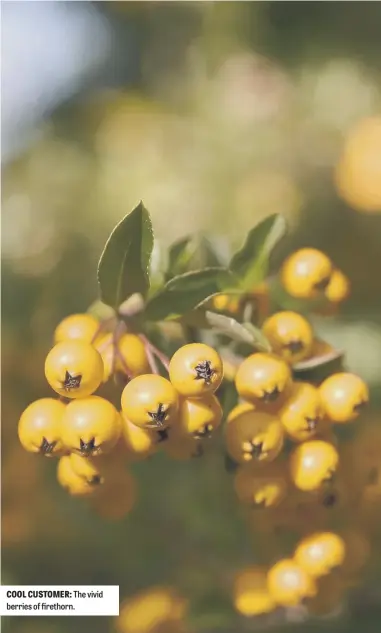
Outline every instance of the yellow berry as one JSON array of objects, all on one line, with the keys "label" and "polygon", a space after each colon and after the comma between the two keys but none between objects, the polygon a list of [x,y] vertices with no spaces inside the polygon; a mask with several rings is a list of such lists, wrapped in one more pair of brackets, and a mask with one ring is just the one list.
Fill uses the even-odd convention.
[{"label": "yellow berry", "polygon": [[214,309],[218,311],[225,311],[228,309],[229,303],[229,295],[224,294],[220,294],[215,296],[212,298],[212,304]]},{"label": "yellow berry", "polygon": [[331,482],[336,472],[339,461],[339,456],[337,450],[332,444],[322,440],[312,440],[301,444],[296,447],[293,452],[290,459],[290,466],[291,478],[296,487],[303,491],[312,491],[317,490],[322,486]]},{"label": "yellow berry", "polygon": [[238,369],[235,382],[238,393],[242,398],[255,404],[259,403],[268,404],[278,401],[291,384],[291,372],[287,363],[281,358],[273,354],[260,353],[256,353],[247,357],[241,364]]},{"label": "yellow berry", "polygon": [[113,335],[110,333],[105,333],[107,334],[102,334],[94,341],[93,345],[102,357],[104,371],[103,372],[103,377],[102,382],[107,382],[110,378],[114,369],[116,368],[116,359],[114,360]]},{"label": "yellow berry", "polygon": [[336,568],[342,565],[344,561],[346,553],[345,543],[340,536],[332,532],[315,533],[303,539],[298,545],[295,551],[294,558],[297,563],[311,576],[315,578],[326,575]]},{"label": "yellow berry", "polygon": [[120,608],[120,613],[116,621],[116,626],[118,633],[157,633],[162,632],[175,633],[186,614],[187,607],[187,603],[175,590],[170,587],[162,586],[154,586],[124,600]]},{"label": "yellow berry", "polygon": [[328,285],[325,291],[325,295],[328,300],[333,303],[340,303],[346,299],[349,295],[350,291],[350,284],[349,280],[346,276],[342,271],[338,269],[334,269],[332,276]]},{"label": "yellow berry", "polygon": [[201,397],[208,393],[214,393],[221,383],[223,376],[223,366],[222,361],[217,351],[209,346],[201,343],[193,343],[182,346],[172,357],[169,366],[169,376],[172,384],[179,394],[186,397]]},{"label": "yellow berry", "polygon": [[269,342],[274,352],[292,364],[296,363],[305,358],[310,354],[312,348],[313,338],[313,331],[311,326],[307,320],[301,315],[295,312],[289,311],[283,311],[277,313],[266,319],[262,326],[262,330]]},{"label": "yellow berry", "polygon": [[344,372],[333,374],[321,384],[319,389],[322,405],[327,416],[332,422],[343,423],[353,420],[358,417],[360,410],[368,403],[369,397],[369,391],[367,386],[361,378],[353,374]]},{"label": "yellow berry", "polygon": [[30,452],[40,453],[47,456],[64,454],[67,450],[62,441],[61,433],[62,427],[62,419],[65,412],[65,405],[61,402],[52,398],[43,398],[32,403],[25,409],[20,418],[18,426],[18,437],[23,447]]},{"label": "yellow berry", "polygon": [[297,606],[303,599],[316,595],[317,589],[315,581],[309,576],[305,570],[292,559],[283,559],[278,562],[269,570],[267,578],[268,582],[268,589],[272,597],[277,604],[285,607],[290,606]]},{"label": "yellow berry", "polygon": [[312,248],[303,248],[290,255],[283,264],[281,272],[281,277],[283,285],[288,294],[294,297],[309,299],[314,297],[325,290],[331,278],[332,272],[332,263],[328,256],[316,249]]},{"label": "yellow berry", "polygon": [[233,592],[233,597],[235,609],[244,616],[251,617],[261,614],[270,612],[276,609],[276,604],[267,587],[267,569],[263,567],[253,566],[240,571],[235,578]]},{"label": "yellow berry", "polygon": [[105,399],[97,396],[88,396],[90,397],[75,400],[69,403],[66,408],[62,426],[62,435],[64,443],[73,451],[85,456],[97,456],[111,451],[117,443],[121,433],[121,422],[120,415],[113,405]]},{"label": "yellow berry", "polygon": [[81,477],[73,470],[71,462],[70,456],[64,456],[59,459],[57,470],[57,477],[59,484],[73,496],[89,496],[95,494],[98,490],[98,485],[92,482],[88,482],[85,478]]},{"label": "yellow berry", "polygon": [[318,431],[323,417],[323,413],[318,389],[312,385],[307,383],[294,383],[291,389],[287,399],[283,406],[277,412],[285,431],[289,437],[298,442],[306,440],[314,436]]},{"label": "yellow berry", "polygon": [[149,374],[139,376],[131,380],[126,386],[123,391],[121,399],[122,411],[129,421],[138,426],[148,429],[163,429],[171,425],[177,418],[179,402],[178,395],[173,385],[166,379],[159,375]]},{"label": "yellow berry", "polygon": [[208,394],[203,398],[194,399],[188,398],[181,398],[180,401],[178,425],[179,429],[186,434],[190,434],[196,439],[202,439],[210,437],[215,430],[220,426],[223,412],[220,404],[217,398],[212,394]]},{"label": "yellow berry", "polygon": [[143,459],[151,455],[155,452],[157,444],[157,440],[155,432],[135,425],[128,420],[125,415],[122,415],[122,434],[128,457],[129,460],[136,461]]},{"label": "yellow berry", "polygon": [[117,345],[118,349],[118,353],[116,361],[116,368],[123,372],[126,366],[132,376],[136,376],[150,373],[150,369],[144,344],[140,338],[134,334],[127,333],[121,336]]},{"label": "yellow berry", "polygon": [[53,347],[47,356],[45,363],[45,374],[48,382],[53,389],[59,394],[69,398],[81,398],[92,394],[98,387],[102,381],[104,370],[102,358],[93,346],[88,343],[76,340],[77,341],[66,341],[59,343]]},{"label": "yellow berry", "polygon": [[99,330],[99,321],[92,315],[84,313],[85,314],[72,314],[62,320],[57,327],[54,333],[54,341],[56,344],[61,342],[73,340],[78,340],[83,342],[92,343]]},{"label": "yellow berry", "polygon": [[283,445],[284,437],[283,429],[279,419],[275,415],[255,409],[248,409],[237,415],[234,409],[228,418],[226,428],[226,447],[229,454],[236,462],[241,464],[249,462],[252,460],[260,462],[269,462],[275,459],[282,449]]},{"label": "yellow berry", "polygon": [[103,485],[105,481],[112,477],[115,473],[119,474],[124,467],[124,462],[120,450],[114,450],[111,453],[94,457],[95,456],[85,456],[74,452],[70,454],[70,460],[71,466],[74,472],[88,483],[94,485]]},{"label": "yellow berry", "polygon": [[249,465],[241,466],[235,474],[234,483],[235,491],[241,503],[254,507],[271,508],[276,507],[285,498],[288,488],[288,482],[286,473],[283,464],[279,465],[275,463],[271,463],[266,467],[259,469]]}]

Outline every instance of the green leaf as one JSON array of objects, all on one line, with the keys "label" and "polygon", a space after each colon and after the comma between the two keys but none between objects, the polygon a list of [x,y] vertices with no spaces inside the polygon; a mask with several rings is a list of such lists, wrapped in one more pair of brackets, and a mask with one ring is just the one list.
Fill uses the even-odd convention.
[{"label": "green leaf", "polygon": [[174,319],[180,317],[195,308],[209,297],[220,292],[229,285],[233,283],[233,277],[230,271],[221,267],[219,268],[215,267],[186,273],[175,277],[166,283],[163,288],[159,291],[147,302],[146,306],[145,315],[147,320],[158,321],[168,319]]},{"label": "green leaf", "polygon": [[101,300],[116,309],[125,300],[133,294],[138,293],[145,296],[150,286],[149,273],[150,262],[153,246],[153,234],[150,216],[141,201],[138,206],[121,221],[113,230],[105,246],[98,265],[98,282]]},{"label": "green leaf", "polygon": [[211,311],[206,311],[205,317],[210,327],[211,327],[217,332],[225,335],[238,342],[247,344],[261,351],[267,352],[271,351],[271,346],[261,331],[250,323],[241,324],[232,317],[215,313]]},{"label": "green leaf", "polygon": [[169,247],[168,261],[168,265],[165,277],[168,280],[186,271],[194,252],[193,236],[187,236],[175,242]]},{"label": "green leaf", "polygon": [[104,321],[112,318],[117,316],[114,309],[98,300],[96,300],[88,307],[87,312],[96,318],[100,321]]},{"label": "green leaf", "polygon": [[269,257],[276,244],[284,235],[286,231],[286,223],[284,217],[278,214],[275,214],[268,217],[253,228],[249,233],[241,249],[235,253],[230,262],[230,268],[235,274],[239,280],[239,286],[246,291],[250,291],[266,277],[268,270]]}]

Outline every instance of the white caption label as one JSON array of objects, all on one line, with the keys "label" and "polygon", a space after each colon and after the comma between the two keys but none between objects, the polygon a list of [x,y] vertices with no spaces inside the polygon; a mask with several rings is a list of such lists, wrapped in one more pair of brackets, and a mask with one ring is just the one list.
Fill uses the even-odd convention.
[{"label": "white caption label", "polygon": [[0,616],[30,616],[34,615],[61,616],[119,616],[119,586],[28,586],[24,585],[18,586],[8,586],[2,585],[0,589]]}]

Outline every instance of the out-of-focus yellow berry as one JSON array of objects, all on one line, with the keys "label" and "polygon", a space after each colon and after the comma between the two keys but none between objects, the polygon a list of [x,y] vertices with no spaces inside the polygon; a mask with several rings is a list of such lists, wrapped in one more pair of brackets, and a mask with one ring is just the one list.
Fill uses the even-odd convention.
[{"label": "out-of-focus yellow berry", "polygon": [[180,624],[186,615],[187,607],[187,602],[173,588],[164,586],[154,586],[124,600],[120,608],[120,613],[116,621],[116,627],[119,633],[162,633],[166,630],[172,633],[174,625]]},{"label": "out-of-focus yellow berry", "polygon": [[89,343],[92,343],[99,329],[99,321],[92,315],[84,313],[85,314],[74,314],[67,317],[62,320],[57,327],[54,334],[54,342],[57,343],[70,340],[78,340]]},{"label": "out-of-focus yellow berry", "polygon": [[337,166],[335,177],[337,190],[340,196],[352,207],[360,212],[381,213],[381,117],[369,117],[356,124],[349,134],[345,144],[341,158]]},{"label": "out-of-focus yellow berry", "polygon": [[332,275],[333,268],[332,263],[328,256],[316,249],[312,248],[303,248],[291,254],[284,263],[281,270],[281,277],[283,285],[288,294],[294,297],[308,299],[313,298],[325,290],[328,285]]},{"label": "out-of-focus yellow berry", "polygon": [[294,364],[307,357],[311,351],[313,340],[313,331],[311,326],[307,320],[301,315],[295,312],[289,311],[283,311],[274,314],[263,322],[262,330],[269,342],[274,352],[278,354],[288,362]]},{"label": "out-of-focus yellow berry", "polygon": [[240,571],[235,578],[233,590],[233,599],[235,608],[238,612],[247,617],[252,617],[260,614],[272,612],[277,606],[267,587],[267,569],[263,567],[253,566]]}]

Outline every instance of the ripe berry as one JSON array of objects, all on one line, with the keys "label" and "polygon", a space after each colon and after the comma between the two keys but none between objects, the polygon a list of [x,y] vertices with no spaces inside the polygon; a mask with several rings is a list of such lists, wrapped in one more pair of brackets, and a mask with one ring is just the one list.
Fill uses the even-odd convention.
[{"label": "ripe berry", "polygon": [[62,419],[66,409],[65,405],[61,402],[52,398],[43,398],[32,403],[25,409],[20,418],[18,426],[18,437],[23,447],[30,452],[40,453],[47,456],[64,454],[67,450],[62,441],[61,435]]},{"label": "ripe berry", "polygon": [[98,516],[106,520],[116,521],[121,519],[131,511],[136,501],[137,493],[137,489],[135,480],[129,472],[125,471],[120,471],[117,477],[114,475],[106,481],[104,485],[100,487],[97,496],[91,499],[91,506]]},{"label": "ripe berry", "polygon": [[237,496],[240,502],[253,507],[272,508],[278,505],[285,498],[288,488],[287,477],[283,466],[272,463],[265,467],[259,469],[250,465],[240,467],[237,472],[234,479],[234,485]]},{"label": "ripe berry", "polygon": [[229,313],[235,314],[238,312],[240,305],[240,297],[238,296],[224,294],[220,294],[213,297],[211,302],[214,309],[218,311],[231,312]]},{"label": "ripe berry", "polygon": [[228,417],[226,429],[226,445],[229,455],[238,463],[242,464],[252,460],[261,462],[272,461],[279,454],[283,447],[284,435],[282,425],[277,417],[269,413],[251,408],[237,414],[234,408]]},{"label": "ripe berry", "polygon": [[170,587],[162,586],[154,586],[131,597],[123,602],[120,608],[120,613],[116,621],[116,626],[118,633],[180,633],[182,629],[181,623],[185,615],[187,607],[187,603],[175,590]]},{"label": "ripe berry", "polygon": [[277,313],[266,319],[262,327],[263,332],[275,353],[280,355],[284,359],[292,364],[297,362],[307,357],[311,352],[313,341],[313,331],[311,326],[307,320],[301,315],[295,312],[289,311],[283,311]]},{"label": "ripe berry", "polygon": [[[118,352],[124,361],[132,376],[136,376],[150,373],[150,369],[144,344],[138,336],[134,334],[127,333],[122,336],[121,337],[118,342]],[[123,372],[124,370],[124,365],[117,354],[116,364],[116,368]]]},{"label": "ripe berry", "polygon": [[311,576],[317,578],[324,576],[343,564],[345,557],[345,544],[342,538],[332,532],[318,532],[303,539],[298,545],[295,551],[294,558],[297,563]]},{"label": "ripe berry", "polygon": [[278,356],[272,354],[260,353],[256,353],[247,357],[241,364],[238,369],[235,382],[238,393],[244,399],[254,403],[270,404],[277,401],[285,392],[291,384],[291,372],[287,363]]},{"label": "ripe berry", "polygon": [[121,418],[122,420],[122,435],[124,442],[128,459],[132,461],[136,461],[147,458],[155,452],[157,444],[157,439],[155,431],[151,431],[145,428],[139,427],[133,424],[122,414]]},{"label": "ripe berry", "polygon": [[290,437],[296,441],[303,441],[312,437],[316,434],[319,429],[323,415],[319,392],[317,388],[310,384],[306,383],[294,383],[292,387],[285,403],[277,412],[285,431]]},{"label": "ripe berry", "polygon": [[129,421],[138,426],[148,429],[163,429],[169,426],[176,420],[178,411],[178,395],[174,387],[169,381],[160,375],[149,374],[139,376],[130,381],[123,390],[121,401],[122,411]]},{"label": "ripe berry", "polygon": [[84,342],[91,343],[93,342],[94,338],[99,330],[99,321],[94,316],[84,313],[86,314],[73,314],[63,319],[57,327],[54,333],[54,341],[56,344],[64,341],[77,340]]},{"label": "ripe berry", "polygon": [[282,266],[281,275],[283,285],[288,294],[294,297],[309,299],[314,297],[322,291],[324,291],[329,283],[332,273],[332,262],[325,254],[318,250],[313,248],[304,248],[295,252],[288,257]]},{"label": "ripe berry", "polygon": [[221,422],[223,412],[220,404],[217,398],[213,394],[209,394],[202,398],[195,399],[187,398],[180,398],[178,428],[186,434],[191,434],[196,439],[202,439],[211,437],[212,433],[218,428]]},{"label": "ripe berry", "polygon": [[342,538],[336,534],[331,532],[319,532],[311,535],[303,539],[298,545],[295,551],[294,558],[297,563],[312,577],[317,578],[326,575],[343,564],[346,553],[346,549],[345,544]]},{"label": "ripe berry", "polygon": [[70,456],[64,456],[59,459],[57,470],[57,478],[60,485],[71,495],[80,497],[94,495],[98,490],[98,485],[87,481],[86,479],[80,476],[73,470],[71,462]]},{"label": "ripe berry", "polygon": [[121,454],[122,450],[113,450],[111,453],[94,457],[92,456],[84,456],[74,452],[70,454],[70,461],[73,471],[82,478],[89,484],[96,485],[103,485],[114,473],[118,474],[124,468],[124,461]]},{"label": "ripe berry", "polygon": [[93,346],[88,343],[80,341],[64,341],[54,346],[48,354],[45,363],[45,374],[48,382],[53,389],[58,393],[69,398],[81,398],[92,394],[98,387],[102,381],[104,370],[102,358]]},{"label": "ripe berry", "polygon": [[278,562],[269,570],[267,578],[269,591],[274,600],[278,605],[285,606],[297,606],[303,599],[316,595],[317,589],[315,582],[301,566],[291,559],[283,559]]},{"label": "ripe berry", "polygon": [[319,389],[321,401],[326,414],[332,422],[343,423],[353,420],[358,417],[360,410],[368,403],[369,397],[368,387],[361,378],[353,374],[344,372],[333,374],[321,384]]},{"label": "ripe berry", "polygon": [[325,290],[325,295],[328,300],[333,303],[340,303],[346,299],[349,295],[350,291],[350,283],[348,279],[340,269],[334,269],[330,281]]},{"label": "ripe berry", "polygon": [[276,603],[269,592],[267,585],[267,570],[263,567],[254,566],[243,570],[237,574],[234,582],[233,595],[234,605],[236,610],[243,615],[247,617],[252,617],[260,614],[272,612],[276,607]]},{"label": "ripe berry", "polygon": [[207,345],[200,343],[192,343],[181,347],[173,355],[169,365],[169,376],[172,384],[179,394],[186,397],[201,397],[208,393],[214,393],[221,383],[223,376],[223,366],[222,361],[217,351]]},{"label": "ripe berry", "polygon": [[62,437],[64,442],[71,450],[85,456],[97,456],[111,451],[117,443],[121,433],[121,424],[120,415],[113,405],[108,401],[103,398],[96,396],[91,396],[73,401],[67,405],[63,421]]},{"label": "ripe berry", "polygon": [[290,459],[290,468],[292,480],[297,488],[304,491],[311,491],[318,490],[322,485],[330,483],[335,475],[339,461],[339,456],[337,451],[333,445],[327,442],[320,440],[313,440],[301,444],[296,447],[293,452]]}]

